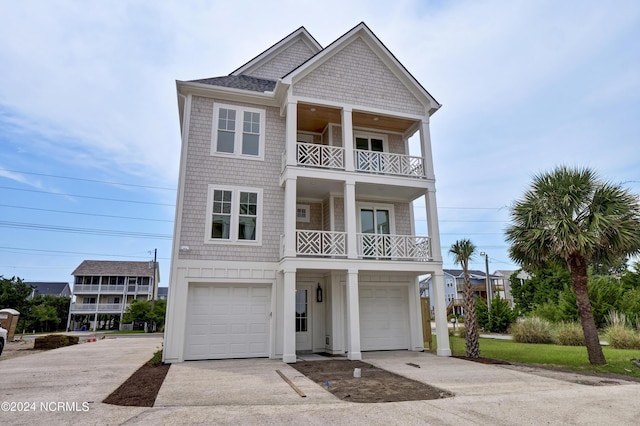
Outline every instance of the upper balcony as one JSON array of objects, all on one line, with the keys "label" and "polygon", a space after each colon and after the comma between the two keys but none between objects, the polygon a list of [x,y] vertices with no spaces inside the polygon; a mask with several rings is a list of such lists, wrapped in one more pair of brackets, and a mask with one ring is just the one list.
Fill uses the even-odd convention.
[{"label": "upper balcony", "polygon": [[334,106],[302,104],[291,104],[287,109],[286,149],[282,156],[282,172],[288,167],[296,167],[351,172],[379,176],[393,176],[412,179],[433,179],[431,160],[430,138],[426,119],[416,116],[386,115],[373,112],[343,110]]}]

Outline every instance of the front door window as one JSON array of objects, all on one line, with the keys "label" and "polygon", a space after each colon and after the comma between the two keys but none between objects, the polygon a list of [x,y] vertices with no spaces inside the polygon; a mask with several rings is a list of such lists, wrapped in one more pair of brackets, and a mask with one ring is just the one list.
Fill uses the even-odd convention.
[{"label": "front door window", "polygon": [[307,293],[307,289],[297,289],[296,292],[296,332],[307,332],[308,322],[308,310]]}]

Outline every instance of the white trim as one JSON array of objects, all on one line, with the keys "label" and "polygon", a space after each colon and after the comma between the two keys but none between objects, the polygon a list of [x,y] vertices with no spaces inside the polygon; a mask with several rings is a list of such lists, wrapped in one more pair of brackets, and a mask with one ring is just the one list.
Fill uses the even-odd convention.
[{"label": "white trim", "polygon": [[[212,124],[210,155],[215,156],[231,158],[237,158],[257,160],[264,160],[265,144],[265,133],[266,111],[265,109],[226,104],[214,102]],[[217,141],[219,117],[219,113],[220,109],[226,109],[236,111],[234,135],[234,153],[217,152]],[[244,112],[256,113],[260,115],[259,131],[258,140],[258,155],[242,154],[242,141],[244,118]]]},{"label": "white trim", "polygon": [[[243,245],[261,246],[263,214],[263,189],[259,188],[239,187],[229,186],[225,185],[209,184],[207,192],[207,206],[205,222],[206,226],[204,240],[204,244]],[[212,223],[213,195],[215,190],[228,191],[232,191],[231,208],[231,218],[229,239],[214,239],[210,237]],[[238,197],[240,192],[257,193],[256,235],[256,240],[239,240],[238,235],[239,201]]]},{"label": "white trim", "polygon": [[336,108],[337,109],[346,109],[355,112],[359,112],[375,114],[382,116],[386,116],[394,118],[402,118],[410,120],[417,120],[415,121],[425,120],[428,116],[421,114],[414,114],[391,110],[378,108],[357,104],[353,104],[323,99],[320,105],[318,99],[303,96],[291,95],[288,100],[288,102],[294,102],[304,104],[313,104]]}]

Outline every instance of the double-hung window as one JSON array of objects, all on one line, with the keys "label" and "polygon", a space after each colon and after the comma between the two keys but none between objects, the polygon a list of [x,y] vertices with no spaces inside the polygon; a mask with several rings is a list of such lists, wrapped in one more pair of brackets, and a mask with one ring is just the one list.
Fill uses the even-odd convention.
[{"label": "double-hung window", "polygon": [[265,110],[245,107],[221,104],[214,104],[211,155],[229,156],[256,159],[264,159]]},{"label": "double-hung window", "polygon": [[208,218],[205,242],[210,243],[228,242],[237,243],[248,243],[259,244],[261,240],[262,210],[262,190],[253,188],[238,188],[215,185],[209,185],[208,202]]}]

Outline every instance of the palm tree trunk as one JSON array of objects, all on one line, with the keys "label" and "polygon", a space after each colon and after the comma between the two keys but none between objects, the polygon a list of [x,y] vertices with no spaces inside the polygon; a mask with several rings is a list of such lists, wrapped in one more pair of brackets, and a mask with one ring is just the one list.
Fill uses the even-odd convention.
[{"label": "palm tree trunk", "polygon": [[590,363],[602,365],[606,364],[606,360],[599,342],[598,332],[593,315],[592,309],[589,298],[587,284],[588,280],[587,271],[587,261],[581,256],[575,255],[570,257],[567,261],[571,276],[573,287],[576,294],[577,307],[582,327]]},{"label": "palm tree trunk", "polygon": [[477,322],[475,300],[469,279],[465,273],[464,295],[465,323],[466,332],[465,336],[466,346],[466,356],[472,358],[479,358],[480,354],[479,352],[478,327]]}]

